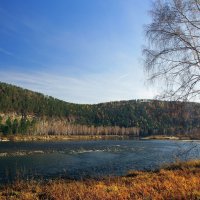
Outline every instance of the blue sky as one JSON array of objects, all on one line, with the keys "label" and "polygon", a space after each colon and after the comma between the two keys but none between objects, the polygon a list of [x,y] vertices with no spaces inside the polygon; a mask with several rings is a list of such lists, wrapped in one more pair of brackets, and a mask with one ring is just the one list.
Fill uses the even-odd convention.
[{"label": "blue sky", "polygon": [[145,84],[146,77],[143,71],[141,50],[142,46],[145,42],[143,26],[149,22],[148,11],[151,5],[151,0],[58,0],[60,1],[52,0],[0,0],[0,81],[10,83],[62,99],[69,102],[80,103],[95,103],[119,100],[125,100],[143,98],[153,98],[155,92],[155,88],[149,87]]}]

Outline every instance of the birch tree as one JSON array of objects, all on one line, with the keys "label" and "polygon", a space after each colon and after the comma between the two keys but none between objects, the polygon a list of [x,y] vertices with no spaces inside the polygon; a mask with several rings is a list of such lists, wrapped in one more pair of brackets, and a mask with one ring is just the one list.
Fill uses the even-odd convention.
[{"label": "birch tree", "polygon": [[161,97],[172,100],[181,100],[185,101],[193,99],[199,99],[200,95],[200,0],[156,0],[153,4],[150,14],[152,20],[151,23],[145,26],[145,35],[149,43],[143,48],[145,69],[149,76],[149,80],[154,82],[157,81],[163,85]]}]

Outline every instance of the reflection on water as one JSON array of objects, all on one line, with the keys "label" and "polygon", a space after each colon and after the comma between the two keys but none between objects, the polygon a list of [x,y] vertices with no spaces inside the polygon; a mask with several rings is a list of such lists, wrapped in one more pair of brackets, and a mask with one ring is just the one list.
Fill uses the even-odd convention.
[{"label": "reflection on water", "polygon": [[200,143],[195,141],[193,142],[154,140],[100,140],[96,141],[76,141],[44,142],[15,142],[0,143],[0,182],[4,182],[8,180],[13,180],[17,175],[29,178],[33,176],[46,178],[63,177],[75,179],[91,177],[98,177],[108,175],[122,175],[126,174],[128,170],[135,169],[139,170],[150,169],[154,169],[160,166],[161,164],[171,162],[178,158],[179,159],[185,160],[199,157]]}]

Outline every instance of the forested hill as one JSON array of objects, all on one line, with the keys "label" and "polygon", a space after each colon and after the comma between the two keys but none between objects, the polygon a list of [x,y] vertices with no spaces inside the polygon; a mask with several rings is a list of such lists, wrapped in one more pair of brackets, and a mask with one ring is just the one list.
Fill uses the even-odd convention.
[{"label": "forested hill", "polygon": [[[87,104],[75,104],[62,101],[46,95],[4,83],[0,83],[0,124],[3,127],[1,131],[5,129],[5,123],[7,127],[17,119],[3,119],[3,116],[15,115],[18,116],[18,127],[19,125],[19,115],[20,117],[21,123],[29,122],[31,124],[30,118],[36,122],[43,119],[48,120],[61,121],[69,124],[78,125],[83,125],[97,127],[125,127],[123,128],[135,127],[139,129],[141,134],[149,134],[147,135],[156,134],[195,133],[199,133],[200,123],[200,103],[173,102],[152,100],[139,100],[123,101],[104,103],[91,105]],[[14,132],[21,130],[19,129]]]}]

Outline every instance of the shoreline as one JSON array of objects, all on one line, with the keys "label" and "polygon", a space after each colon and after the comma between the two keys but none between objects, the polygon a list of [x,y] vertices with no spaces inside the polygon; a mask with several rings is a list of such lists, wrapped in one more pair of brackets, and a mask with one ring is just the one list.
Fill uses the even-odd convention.
[{"label": "shoreline", "polygon": [[0,143],[3,142],[9,142],[32,141],[71,141],[75,140],[76,141],[83,140],[87,141],[88,140],[102,140],[117,139],[121,140],[126,139],[148,140],[165,140],[184,141],[200,141],[200,138],[195,137],[183,136],[175,136],[159,135],[155,135],[143,137],[139,137],[119,135],[24,135],[19,134],[15,135],[11,135],[5,136],[0,135]]},{"label": "shoreline", "polygon": [[[13,141],[11,142],[30,141],[67,141],[78,140],[76,141],[83,140],[98,140],[115,139],[124,139],[132,137],[130,136],[110,135],[23,135],[17,134],[19,135],[1,136],[0,137],[0,142],[8,142]],[[138,137],[137,138],[138,140]]]},{"label": "shoreline", "polygon": [[120,200],[141,199],[153,199],[157,200],[170,199],[200,199],[200,160],[193,160],[191,161],[174,163],[164,167],[156,171],[131,171],[126,176],[112,177],[106,177],[99,180],[94,179],[78,180],[67,180],[59,178],[54,180],[21,180],[19,179],[14,182],[0,187],[0,199],[4,200],[9,199],[28,199],[26,200],[38,199],[69,200],[74,199],[95,200],[99,200],[106,199],[104,200],[116,199]]},{"label": "shoreline", "polygon": [[139,139],[144,140],[169,140],[184,141],[199,141],[200,139],[199,137],[185,136],[179,136],[181,135],[175,136],[159,135],[154,135],[150,136],[142,137]]}]

